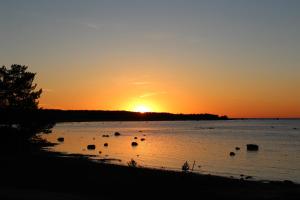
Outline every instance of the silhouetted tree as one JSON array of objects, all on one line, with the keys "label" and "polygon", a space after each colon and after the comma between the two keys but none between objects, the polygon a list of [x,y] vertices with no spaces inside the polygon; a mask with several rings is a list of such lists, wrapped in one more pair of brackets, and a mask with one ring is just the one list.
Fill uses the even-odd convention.
[{"label": "silhouetted tree", "polygon": [[38,100],[42,92],[42,89],[35,91],[37,85],[33,83],[36,74],[31,72],[27,71],[28,66],[16,65],[11,65],[11,68],[9,69],[4,66],[0,67],[0,109],[19,110],[38,109]]},{"label": "silhouetted tree", "polygon": [[1,147],[9,146],[19,150],[19,151],[23,151],[27,148],[31,148],[27,141],[32,139],[38,133],[45,132],[49,133],[54,124],[46,118],[38,107],[38,100],[42,94],[42,89],[36,90],[37,84],[33,83],[36,74],[31,72],[27,71],[28,67],[14,64],[9,68],[2,66],[0,69],[0,131],[3,144],[0,144]]}]

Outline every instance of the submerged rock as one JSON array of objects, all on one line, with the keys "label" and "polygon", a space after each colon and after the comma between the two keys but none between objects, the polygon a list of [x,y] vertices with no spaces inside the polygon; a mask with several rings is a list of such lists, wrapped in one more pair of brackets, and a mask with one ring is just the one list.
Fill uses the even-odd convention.
[{"label": "submerged rock", "polygon": [[114,134],[115,136],[119,136],[122,135],[118,132],[115,132]]},{"label": "submerged rock", "polygon": [[131,146],[135,147],[133,146],[138,146],[138,143],[137,142],[133,142],[132,141]]},{"label": "submerged rock", "polygon": [[259,150],[259,146],[256,144],[247,144],[247,151],[258,151]]},{"label": "submerged rock", "polygon": [[96,146],[91,144],[92,145],[87,145],[87,149],[90,150],[95,150]]},{"label": "submerged rock", "polygon": [[229,156],[230,155],[231,156],[235,156],[235,153],[234,152],[230,152]]},{"label": "submerged rock", "polygon": [[58,139],[57,137],[57,141],[62,142],[64,142],[64,138],[63,137],[59,137]]}]

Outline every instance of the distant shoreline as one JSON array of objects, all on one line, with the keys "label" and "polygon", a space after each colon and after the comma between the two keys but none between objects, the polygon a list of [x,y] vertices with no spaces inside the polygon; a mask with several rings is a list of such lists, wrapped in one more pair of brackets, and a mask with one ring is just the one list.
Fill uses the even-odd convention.
[{"label": "distant shoreline", "polygon": [[143,113],[126,111],[118,111],[84,110],[65,110],[43,109],[37,110],[16,110],[10,111],[4,110],[0,110],[0,123],[13,122],[20,122],[41,121],[64,122],[76,122],[99,121],[170,121],[203,120],[229,120],[228,116],[221,116],[214,114],[210,114],[206,113],[202,114],[177,114],[167,113],[147,112]]}]

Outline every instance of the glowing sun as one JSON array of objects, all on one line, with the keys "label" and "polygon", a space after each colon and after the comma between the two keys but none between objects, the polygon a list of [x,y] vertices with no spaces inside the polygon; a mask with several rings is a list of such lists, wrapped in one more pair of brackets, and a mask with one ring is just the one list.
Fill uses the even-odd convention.
[{"label": "glowing sun", "polygon": [[149,107],[143,105],[139,105],[135,107],[134,110],[136,112],[145,113],[146,112],[150,112],[151,111]]}]

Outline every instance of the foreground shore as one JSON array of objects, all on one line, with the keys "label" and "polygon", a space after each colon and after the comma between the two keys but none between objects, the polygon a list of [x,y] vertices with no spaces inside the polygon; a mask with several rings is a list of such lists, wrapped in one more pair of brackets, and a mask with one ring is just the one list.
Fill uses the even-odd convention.
[{"label": "foreground shore", "polygon": [[45,152],[46,151],[35,151],[30,153],[16,154],[12,155],[6,154],[1,155],[0,180],[0,199],[98,199],[102,197],[106,199],[117,197],[129,198],[133,199],[150,197],[154,198],[163,197],[196,197],[202,199],[223,198],[240,199],[300,199],[300,186],[289,182],[276,182],[264,183],[257,181],[249,181],[233,179],[222,177],[170,171],[139,168],[92,162],[85,157],[75,156],[65,156],[61,154]]}]

